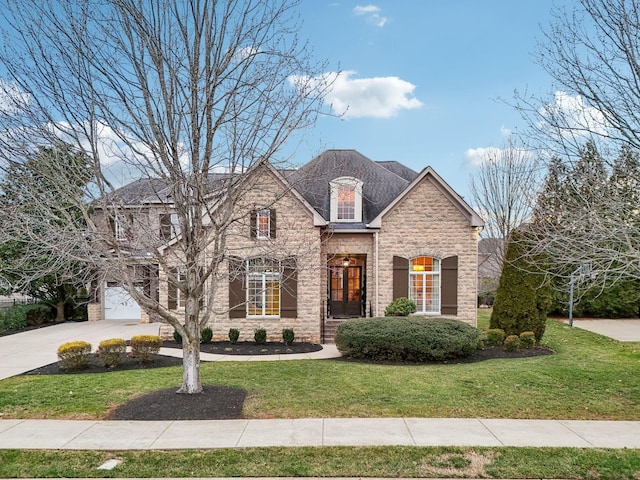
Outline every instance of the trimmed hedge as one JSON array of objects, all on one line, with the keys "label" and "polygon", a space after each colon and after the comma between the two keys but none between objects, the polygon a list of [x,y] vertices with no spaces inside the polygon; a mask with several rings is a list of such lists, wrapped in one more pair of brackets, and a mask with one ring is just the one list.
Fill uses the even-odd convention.
[{"label": "trimmed hedge", "polygon": [[89,362],[92,347],[90,343],[83,341],[73,341],[60,345],[57,351],[58,358],[60,367],[65,370],[77,370],[86,368]]},{"label": "trimmed hedge", "polygon": [[124,339],[120,338],[112,338],[100,342],[97,353],[103,365],[108,368],[112,368],[121,364],[124,360],[126,356],[126,343]]},{"label": "trimmed hedge", "polygon": [[159,336],[153,335],[138,335],[131,338],[131,346],[132,356],[142,363],[147,363],[151,362],[159,351],[162,345],[162,340]]},{"label": "trimmed hedge", "polygon": [[381,361],[402,361],[417,362],[449,360],[469,356],[477,349],[480,333],[478,329],[462,322],[452,319],[417,317],[384,317],[369,319],[357,319],[347,320],[338,327],[335,339],[336,346],[343,356],[358,359]]}]

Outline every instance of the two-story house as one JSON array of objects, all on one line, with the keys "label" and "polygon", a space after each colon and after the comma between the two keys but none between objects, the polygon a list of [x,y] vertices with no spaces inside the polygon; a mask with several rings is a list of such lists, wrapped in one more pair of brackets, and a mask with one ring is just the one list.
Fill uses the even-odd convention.
[{"label": "two-story house", "polygon": [[[418,173],[396,162],[375,162],[353,150],[329,150],[297,170],[277,170],[268,166],[253,172],[252,186],[235,206],[246,213],[246,221],[235,224],[226,232],[226,276],[215,290],[213,315],[210,325],[216,338],[226,339],[229,328],[238,328],[246,339],[252,337],[255,328],[265,328],[271,337],[279,338],[283,328],[293,328],[297,338],[315,342],[324,341],[336,322],[349,317],[383,315],[385,307],[399,296],[413,299],[420,314],[455,318],[476,325],[477,235],[484,222],[470,206],[429,167]],[[140,211],[149,212],[144,221],[174,240],[158,248],[169,253],[180,237],[165,200],[148,180],[123,187],[119,194]],[[148,320],[131,302],[116,281],[101,286],[100,300],[90,310],[91,319],[130,317]],[[154,291],[162,304],[178,312],[183,306],[164,269],[146,265],[144,288]],[[128,313],[118,313],[118,302],[131,305]],[[128,219],[127,224],[135,237],[136,219]]]}]

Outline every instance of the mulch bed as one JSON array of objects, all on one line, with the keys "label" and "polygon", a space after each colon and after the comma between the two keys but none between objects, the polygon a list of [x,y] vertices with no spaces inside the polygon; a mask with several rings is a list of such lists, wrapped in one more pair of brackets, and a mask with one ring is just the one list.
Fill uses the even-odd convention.
[{"label": "mulch bed", "polygon": [[[243,390],[219,385],[205,385],[201,394],[177,394],[177,387],[160,390],[143,395],[114,408],[104,417],[108,420],[218,420],[242,418],[243,404],[247,393]],[[25,375],[78,374],[103,373],[109,371],[116,371],[157,368],[182,365],[182,358],[157,355],[152,363],[142,364],[135,359],[128,357],[118,368],[110,369],[103,366],[96,355],[92,355],[89,366],[84,370],[73,372],[63,370],[55,363],[25,373]],[[250,342],[242,342],[232,345],[228,342],[215,342],[201,345],[201,351],[209,353],[256,355],[298,353],[321,350],[321,345],[296,343],[289,347],[279,343],[269,343],[265,345],[256,345]],[[487,347],[464,359],[460,359],[445,363],[467,363],[499,358],[520,358],[551,354],[555,352],[547,347],[539,346],[532,349],[509,352],[500,347]],[[163,347],[180,347],[174,342],[164,342]]]}]

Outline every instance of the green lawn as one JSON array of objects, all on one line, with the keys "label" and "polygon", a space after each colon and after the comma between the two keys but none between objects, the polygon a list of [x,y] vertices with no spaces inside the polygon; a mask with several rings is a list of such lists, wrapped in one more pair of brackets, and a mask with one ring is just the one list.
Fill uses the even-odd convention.
[{"label": "green lawn", "polygon": [[[203,383],[227,385],[246,389],[249,393],[244,410],[245,418],[354,417],[396,416],[550,418],[640,420],[640,343],[621,343],[550,320],[543,342],[557,351],[555,355],[516,360],[494,360],[473,364],[431,365],[378,365],[337,361],[241,362],[202,364]],[[458,448],[378,447],[374,448],[326,447],[322,448],[265,448],[195,451],[101,452],[0,450],[0,477],[230,477],[234,476],[401,477],[623,479],[640,479],[640,450],[544,448]],[[0,381],[0,412],[3,418],[101,418],[109,408],[147,391],[178,385],[182,374],[179,368],[104,374],[20,377]],[[111,457],[123,462],[112,471],[97,470],[98,466]],[[488,328],[488,311],[480,312],[479,327]]]},{"label": "green lawn", "polygon": [[[217,384],[246,389],[248,393],[243,414],[247,418],[361,417],[452,417],[640,420],[640,343],[621,343],[580,329],[570,329],[557,321],[549,321],[543,342],[558,352],[553,355],[520,359],[500,359],[468,364],[430,365],[380,365],[332,360],[319,361],[233,362],[203,363],[201,370],[204,384]],[[86,375],[24,376],[0,381],[0,411],[5,418],[102,418],[110,408],[145,392],[180,385],[181,367]],[[482,311],[480,325],[486,327],[488,312]]]}]

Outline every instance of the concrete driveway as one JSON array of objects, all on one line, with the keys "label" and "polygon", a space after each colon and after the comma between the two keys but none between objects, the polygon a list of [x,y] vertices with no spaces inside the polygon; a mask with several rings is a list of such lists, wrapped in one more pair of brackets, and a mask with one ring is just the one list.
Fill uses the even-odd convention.
[{"label": "concrete driveway", "polygon": [[[573,322],[573,327],[583,329],[609,337],[624,342],[640,342],[640,319],[574,319]],[[569,323],[568,320],[564,322]]]},{"label": "concrete driveway", "polygon": [[93,322],[68,322],[6,336],[0,337],[0,379],[7,378],[57,361],[57,350],[59,346],[66,342],[79,340],[91,343],[93,351],[97,348],[100,341],[112,338],[122,338],[128,341],[133,335],[149,334],[158,335],[161,323],[142,324],[134,320],[104,320]]}]

